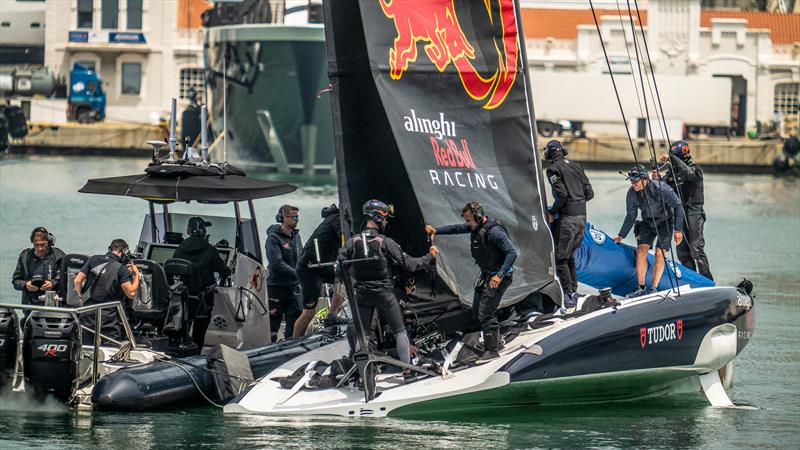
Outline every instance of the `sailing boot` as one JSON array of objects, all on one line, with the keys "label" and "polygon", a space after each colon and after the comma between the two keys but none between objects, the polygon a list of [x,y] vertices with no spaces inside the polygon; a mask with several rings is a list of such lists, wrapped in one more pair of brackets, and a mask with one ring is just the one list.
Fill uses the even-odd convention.
[{"label": "sailing boot", "polygon": [[500,343],[499,330],[484,331],[484,351],[481,355],[475,362],[475,364],[483,364],[499,358]]}]

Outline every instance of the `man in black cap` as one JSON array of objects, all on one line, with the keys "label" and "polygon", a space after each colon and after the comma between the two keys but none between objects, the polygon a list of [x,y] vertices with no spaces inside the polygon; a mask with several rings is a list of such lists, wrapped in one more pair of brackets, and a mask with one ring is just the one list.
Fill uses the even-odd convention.
[{"label": "man in black cap", "polygon": [[[677,195],[667,184],[657,180],[649,180],[647,169],[641,165],[637,165],[629,171],[626,178],[631,184],[626,197],[626,216],[617,237],[612,240],[617,243],[621,243],[633,226],[637,242],[636,265],[638,288],[627,296],[634,297],[656,292],[664,269],[666,251],[671,251],[670,237],[674,236],[676,244],[680,244],[683,238],[684,213]],[[651,289],[647,289],[645,283],[648,264],[646,257],[655,239],[656,243]],[[636,221],[640,210],[642,221]]]},{"label": "man in black cap", "polygon": [[565,159],[568,150],[556,139],[547,143],[544,155],[545,162],[550,164],[545,173],[551,186],[554,202],[548,209],[548,217],[555,244],[555,254],[556,272],[561,283],[564,296],[564,307],[574,307],[577,303],[577,288],[578,284],[574,255],[574,250],[580,246],[585,231],[587,220],[586,202],[592,199],[594,195],[592,187],[582,167],[577,163]]},{"label": "man in black cap", "polygon": [[299,294],[299,283],[296,273],[296,268],[302,247],[302,243],[297,228],[299,221],[299,208],[289,205],[282,205],[275,218],[277,223],[270,226],[267,230],[267,238],[265,244],[266,253],[269,265],[267,283],[270,314],[271,338],[274,343],[277,339],[282,318],[285,320],[284,338],[292,338],[294,325],[302,310]]},{"label": "man in black cap", "polygon": [[[335,275],[333,267],[309,268],[310,263],[329,263],[335,260],[342,241],[342,235],[340,217],[340,212],[337,205],[333,204],[321,210],[322,221],[310,236],[303,248],[296,267],[296,275],[300,284],[303,303],[303,311],[294,324],[293,337],[300,337],[305,333],[315,314],[323,283],[334,284],[335,280]],[[337,312],[343,302],[343,298],[337,290],[334,294],[324,325],[329,326],[339,323]]]},{"label": "man in black cap", "polygon": [[[188,237],[184,239],[175,251],[173,257],[187,260],[193,263],[199,275],[203,287],[209,287],[216,283],[214,272],[218,274],[220,280],[226,279],[231,272],[215,247],[209,244],[207,230],[212,224],[201,217],[196,216],[189,219],[187,226],[187,233]],[[192,331],[192,337],[195,343],[201,348],[204,344],[204,339],[207,328],[210,322],[210,316],[213,309],[213,292],[207,291],[205,297],[197,306],[196,310],[190,315],[193,320]]]},{"label": "man in black cap", "polygon": [[684,141],[680,140],[673,143],[668,154],[664,154],[659,158],[662,163],[671,162],[664,180],[679,194],[682,201],[686,219],[685,229],[686,237],[676,250],[679,261],[685,266],[700,273],[707,278],[713,280],[707,257],[704,250],[704,224],[706,220],[704,209],[704,199],[703,170],[691,157],[689,145]]},{"label": "man in black cap", "polygon": [[58,268],[59,260],[64,256],[64,252],[54,246],[55,238],[42,226],[34,228],[29,238],[33,246],[24,250],[20,253],[16,267],[12,277],[12,284],[15,289],[22,292],[21,302],[23,305],[34,304],[42,305],[38,298],[46,291],[57,290],[58,280]]}]

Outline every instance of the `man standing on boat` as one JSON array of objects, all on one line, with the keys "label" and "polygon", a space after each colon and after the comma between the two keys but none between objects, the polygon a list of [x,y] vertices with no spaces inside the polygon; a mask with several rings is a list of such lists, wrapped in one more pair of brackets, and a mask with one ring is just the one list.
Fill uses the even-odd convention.
[{"label": "man standing on boat", "polygon": [[502,347],[499,331],[499,323],[495,314],[505,291],[512,282],[513,264],[518,254],[503,224],[497,220],[487,216],[482,205],[477,202],[468,202],[460,214],[466,223],[450,225],[435,228],[430,225],[425,225],[425,230],[432,238],[437,234],[445,235],[458,234],[470,234],[471,253],[481,272],[474,290],[472,309],[473,316],[480,324],[484,339],[484,352],[475,363],[480,364],[499,357],[499,351]]},{"label": "man standing on boat", "polygon": [[38,298],[46,291],[56,290],[58,281],[58,268],[59,260],[64,256],[64,252],[54,246],[55,239],[46,228],[40,226],[33,229],[30,236],[30,240],[33,246],[21,252],[12,278],[13,287],[17,290],[22,291],[21,304],[25,305],[32,304],[42,305]]},{"label": "man standing on boat", "polygon": [[293,335],[293,327],[301,311],[299,292],[299,283],[296,274],[296,267],[302,247],[301,239],[297,228],[299,220],[299,208],[289,205],[282,205],[275,218],[277,223],[268,228],[265,246],[268,263],[268,273],[267,286],[269,299],[271,335],[272,343],[277,340],[281,320],[285,319],[284,337],[290,339]]},{"label": "man standing on boat", "polygon": [[686,238],[676,249],[679,261],[685,266],[700,273],[707,278],[713,280],[707,257],[704,250],[704,225],[706,218],[704,210],[704,199],[703,170],[691,157],[689,145],[684,141],[680,140],[673,143],[668,154],[664,154],[659,158],[662,163],[670,162],[670,167],[663,180],[673,187],[676,192],[680,194],[686,219]]},{"label": "man standing on boat", "polygon": [[[307,241],[302,251],[296,267],[296,274],[300,284],[303,303],[303,311],[295,323],[293,337],[299,337],[304,335],[316,312],[318,300],[322,291],[322,283],[335,284],[335,276],[333,267],[325,267],[312,269],[307,266],[311,263],[328,263],[335,260],[342,241],[342,235],[339,208],[333,204],[323,209],[321,213],[323,220],[314,231]],[[324,325],[329,326],[339,323],[337,313],[344,299],[337,289],[334,294]]]},{"label": "man standing on boat", "polygon": [[[388,220],[392,215],[394,207],[378,200],[368,200],[361,209],[367,220],[363,232],[353,235],[345,244],[345,255],[348,260],[363,260],[350,264],[350,274],[354,281],[354,288],[361,328],[366,331],[371,329],[373,315],[376,308],[381,319],[387,323],[395,338],[398,359],[407,364],[411,363],[411,345],[405,327],[401,310],[394,291],[394,276],[397,271],[412,273],[422,270],[433,263],[438,250],[435,246],[430,246],[428,254],[418,258],[406,254],[394,240],[384,235]],[[362,259],[376,257],[370,260]]]},{"label": "man standing on boat", "polygon": [[[97,255],[90,257],[73,280],[73,288],[82,298],[83,306],[115,301],[121,302],[126,315],[130,309],[130,300],[134,299],[140,284],[141,274],[138,268],[132,261],[130,257],[128,244],[122,239],[116,239],[111,242],[105,255]],[[120,328],[120,319],[116,309],[104,309],[102,313],[101,333],[116,340],[122,336]],[[95,312],[90,312],[80,315],[81,324],[93,330],[95,326]],[[93,342],[93,336],[88,333],[84,333],[84,342]]]},{"label": "man standing on boat", "polygon": [[552,188],[554,203],[548,210],[548,218],[555,243],[555,254],[556,272],[561,283],[565,307],[574,307],[577,303],[577,289],[578,283],[574,256],[574,252],[581,244],[585,231],[587,220],[586,202],[592,199],[594,195],[592,187],[583,169],[579,164],[565,159],[568,150],[557,140],[551,140],[546,147],[543,159],[550,164],[546,171],[547,178]]},{"label": "man standing on boat", "polygon": [[[674,236],[675,242],[679,245],[683,239],[684,213],[677,195],[666,183],[656,180],[649,180],[646,168],[640,164],[629,170],[626,178],[631,184],[626,197],[626,205],[627,213],[618,235],[613,241],[621,243],[633,226],[637,241],[636,266],[638,289],[627,295],[634,297],[656,292],[664,270],[665,258],[664,252],[671,250],[670,236]],[[647,255],[655,240],[656,244],[651,289],[646,289]],[[642,221],[636,221],[640,210]]]},{"label": "man standing on boat", "polygon": [[[187,226],[187,233],[188,237],[184,239],[175,251],[173,257],[187,260],[193,263],[199,274],[202,286],[206,288],[216,283],[214,272],[218,274],[220,280],[225,280],[231,273],[230,269],[226,266],[217,249],[208,242],[207,227],[213,225],[197,215],[189,219]],[[205,291],[204,297],[190,316],[193,320],[192,331],[192,339],[199,347],[203,348],[206,331],[210,322],[210,316],[213,309],[213,292]]]}]

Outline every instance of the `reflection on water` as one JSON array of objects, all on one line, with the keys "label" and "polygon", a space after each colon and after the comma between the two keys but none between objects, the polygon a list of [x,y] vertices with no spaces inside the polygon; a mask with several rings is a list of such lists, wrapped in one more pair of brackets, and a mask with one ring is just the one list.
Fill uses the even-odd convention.
[{"label": "reflection on water", "polygon": [[[37,407],[0,397],[0,448],[29,447],[56,448],[73,447],[130,448],[201,447],[247,448],[262,447],[386,448],[409,447],[430,448],[677,447],[751,448],[756,447],[796,447],[800,418],[800,185],[797,181],[762,176],[710,175],[706,178],[707,248],[714,276],[723,284],[736,284],[744,275],[755,283],[757,316],[755,337],[735,364],[735,386],[728,392],[734,402],[759,406],[754,410],[711,409],[701,395],[686,395],[640,402],[555,408],[525,407],[465,415],[453,414],[427,421],[390,419],[297,418],[223,415],[219,409],[204,405],[151,413],[103,414]],[[28,246],[29,230],[43,224],[57,236],[57,246],[69,252],[102,253],[112,238],[121,237],[135,243],[147,208],[142,200],[76,193],[87,178],[139,173],[146,160],[53,157],[0,160],[0,297],[3,302],[20,299],[9,283],[19,251]],[[276,209],[286,202],[300,207],[300,233],[306,238],[320,221],[319,210],[336,200],[335,179],[313,181],[297,176],[289,180],[301,186],[295,194],[256,201],[257,219],[262,232],[273,222]],[[589,171],[596,195],[589,205],[589,220],[612,235],[618,231],[624,212],[624,196],[629,184],[613,171]],[[176,213],[191,209],[186,205],[175,205]],[[198,213],[216,206],[203,204]]]}]

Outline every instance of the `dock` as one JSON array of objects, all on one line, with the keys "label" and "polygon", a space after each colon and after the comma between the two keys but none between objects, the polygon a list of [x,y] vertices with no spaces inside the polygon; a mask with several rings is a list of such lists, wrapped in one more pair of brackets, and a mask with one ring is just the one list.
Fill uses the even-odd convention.
[{"label": "dock", "polygon": [[74,122],[60,123],[29,123],[29,130],[27,136],[21,139],[10,139],[8,153],[13,154],[35,154],[103,156],[119,156],[148,157],[152,152],[152,148],[145,143],[149,140],[164,140],[169,131],[164,127],[153,125],[104,121],[91,124],[83,124]]}]

